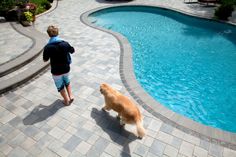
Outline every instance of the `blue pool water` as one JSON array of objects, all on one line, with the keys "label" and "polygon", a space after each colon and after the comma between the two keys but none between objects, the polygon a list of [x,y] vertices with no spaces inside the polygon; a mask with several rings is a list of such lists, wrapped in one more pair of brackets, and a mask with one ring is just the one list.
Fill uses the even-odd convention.
[{"label": "blue pool water", "polygon": [[212,21],[192,17],[168,10],[150,7],[136,7],[118,7],[101,10],[90,15],[89,20],[98,26],[118,32],[125,36],[131,44],[133,53],[133,63],[136,78],[144,89],[159,102],[174,111],[201,123],[228,131],[232,132],[236,132],[236,41],[236,27],[229,25]]}]

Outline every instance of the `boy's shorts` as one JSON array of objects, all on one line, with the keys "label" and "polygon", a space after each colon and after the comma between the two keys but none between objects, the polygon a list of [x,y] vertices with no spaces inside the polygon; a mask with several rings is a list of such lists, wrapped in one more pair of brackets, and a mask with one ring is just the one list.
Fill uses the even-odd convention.
[{"label": "boy's shorts", "polygon": [[70,84],[69,73],[64,73],[66,74],[58,75],[54,75],[52,76],[55,84],[57,88],[58,92],[60,92],[63,88],[64,90],[64,87],[69,85]]}]

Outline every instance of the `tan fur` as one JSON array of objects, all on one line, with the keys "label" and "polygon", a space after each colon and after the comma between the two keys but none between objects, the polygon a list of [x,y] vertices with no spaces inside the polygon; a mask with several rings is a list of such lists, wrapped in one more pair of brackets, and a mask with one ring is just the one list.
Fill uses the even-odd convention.
[{"label": "tan fur", "polygon": [[142,116],[140,111],[136,105],[127,97],[123,95],[113,88],[107,84],[106,85],[105,83],[100,85],[100,91],[104,96],[105,101],[105,105],[103,108],[103,110],[107,110],[108,111],[112,109],[118,113],[118,117],[120,117],[121,121],[121,123],[126,124],[135,124],[137,128],[137,131],[138,137],[142,138],[145,134],[145,129],[143,128],[142,121]]}]

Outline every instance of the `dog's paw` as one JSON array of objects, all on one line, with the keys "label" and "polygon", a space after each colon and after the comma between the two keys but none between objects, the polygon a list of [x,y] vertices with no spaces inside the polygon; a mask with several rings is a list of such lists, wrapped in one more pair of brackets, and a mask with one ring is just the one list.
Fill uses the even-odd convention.
[{"label": "dog's paw", "polygon": [[116,117],[119,121],[121,119],[119,115],[116,116]]},{"label": "dog's paw", "polygon": [[106,112],[105,106],[104,108],[103,106],[102,111],[105,111]]},{"label": "dog's paw", "polygon": [[124,121],[120,120],[120,124],[121,126],[125,126],[125,125]]}]

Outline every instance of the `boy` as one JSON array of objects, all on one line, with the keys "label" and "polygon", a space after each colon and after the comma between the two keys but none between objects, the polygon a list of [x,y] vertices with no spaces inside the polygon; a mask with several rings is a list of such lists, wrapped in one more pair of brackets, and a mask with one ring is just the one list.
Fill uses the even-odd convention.
[{"label": "boy", "polygon": [[50,38],[48,44],[44,47],[43,58],[43,59],[46,63],[46,61],[50,60],[51,70],[52,76],[58,91],[64,99],[63,103],[67,106],[71,104],[73,102],[74,98],[71,89],[70,81],[69,76],[70,67],[71,59],[70,54],[74,53],[74,48],[67,42],[62,40],[58,37],[59,31],[57,27],[51,25],[51,26],[48,27],[47,32]]}]

